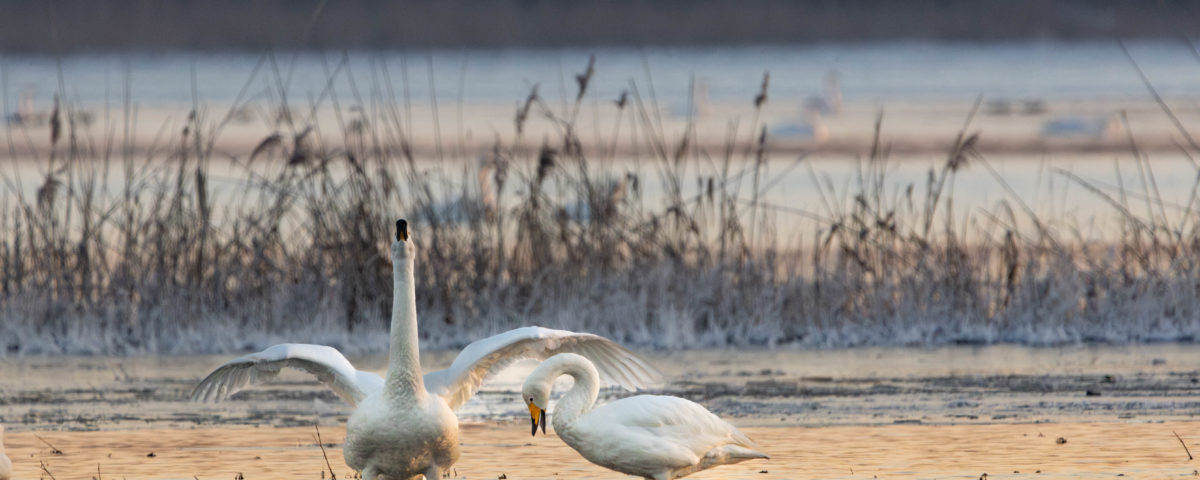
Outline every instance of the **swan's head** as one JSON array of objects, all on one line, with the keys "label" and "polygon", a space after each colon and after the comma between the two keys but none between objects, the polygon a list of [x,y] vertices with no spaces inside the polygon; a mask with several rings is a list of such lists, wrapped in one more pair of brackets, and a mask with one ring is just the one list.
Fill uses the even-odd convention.
[{"label": "swan's head", "polygon": [[400,219],[396,221],[396,230],[395,241],[392,243],[391,248],[393,257],[407,257],[413,252],[415,248],[410,240],[408,229],[408,222],[404,219]]},{"label": "swan's head", "polygon": [[544,382],[539,382],[535,383],[526,382],[522,390],[522,396],[528,407],[531,415],[532,435],[536,435],[539,425],[545,435],[547,419],[546,407],[548,407],[550,383]]}]

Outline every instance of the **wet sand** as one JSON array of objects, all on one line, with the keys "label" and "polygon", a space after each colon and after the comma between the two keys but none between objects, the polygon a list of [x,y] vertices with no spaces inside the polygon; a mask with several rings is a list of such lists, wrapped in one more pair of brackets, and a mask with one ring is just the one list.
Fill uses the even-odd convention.
[{"label": "wet sand", "polygon": [[[694,399],[747,432],[773,459],[722,468],[688,478],[712,479],[965,478],[1113,478],[1120,474],[1133,478],[1193,477],[1200,461],[1191,461],[1172,432],[1177,432],[1195,455],[1200,451],[1200,349],[1190,343],[1129,346],[881,348],[797,350],[642,352],[665,372],[669,380],[654,391]],[[353,478],[340,453],[348,407],[326,388],[303,374],[286,373],[273,383],[243,391],[218,404],[188,403],[188,392],[203,375],[234,355],[137,357],[12,357],[0,359],[0,422],[6,426],[5,443],[19,479],[52,478],[233,479],[239,472],[246,478],[321,478],[324,462],[313,425],[319,424],[333,471],[340,479]],[[533,365],[528,362],[503,371],[460,410],[463,450],[455,479],[610,479],[629,478],[591,465],[553,436],[530,437],[525,409],[516,392]],[[432,369],[449,365],[454,352],[425,352],[421,363]],[[350,359],[361,369],[380,372],[386,358],[378,354]],[[601,403],[630,393],[606,388]]]},{"label": "wet sand", "polygon": [[[1193,477],[1200,462],[1190,460],[1172,431],[1178,432],[1192,449],[1200,452],[1200,422],[1138,422],[927,426],[918,425],[744,428],[773,458],[722,467],[691,476],[697,479],[726,479],[977,478],[986,473],[988,478],[1158,478]],[[241,474],[245,479],[278,478],[327,478],[325,461],[312,428],[228,427],[97,432],[41,432],[40,437],[65,453],[57,455],[32,432],[11,434],[6,440],[17,478],[74,478],[229,479]],[[530,438],[525,422],[491,422],[464,424],[462,455],[451,478],[468,479],[617,479],[629,477],[591,465],[552,434]],[[340,478],[353,478],[353,471],[343,463],[340,448],[345,428],[328,426],[321,431],[332,470]]]}]

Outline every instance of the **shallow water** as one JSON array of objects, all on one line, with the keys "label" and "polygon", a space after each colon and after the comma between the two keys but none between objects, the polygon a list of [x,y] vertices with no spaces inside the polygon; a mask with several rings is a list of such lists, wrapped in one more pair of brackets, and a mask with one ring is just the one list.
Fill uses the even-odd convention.
[{"label": "shallow water", "polygon": [[[346,59],[356,81],[340,79],[333,84],[335,94],[344,99],[407,94],[417,102],[428,102],[430,84],[435,84],[441,101],[512,102],[525,97],[534,83],[540,83],[542,96],[555,102],[574,94],[573,74],[584,69],[590,54],[597,57],[593,89],[603,98],[616,98],[631,79],[637,81],[644,95],[671,104],[686,103],[691,79],[704,83],[713,99],[748,98],[758,90],[764,71],[771,71],[771,95],[779,99],[797,99],[821,93],[823,77],[830,71],[838,71],[846,99],[972,98],[976,96],[1026,98],[1128,97],[1145,95],[1145,88],[1115,42],[1099,41],[1067,43],[1034,41],[990,43],[871,42],[834,44],[722,46],[663,48],[477,49],[350,52]],[[329,72],[341,69],[341,52],[280,53],[257,70],[263,53],[87,53],[63,56],[7,55],[0,62],[6,76],[10,106],[15,104],[18,91],[33,87],[37,102],[47,103],[58,86],[60,68],[66,97],[95,109],[106,103],[120,104],[127,79],[132,101],[143,106],[186,106],[197,100],[221,103],[232,102],[248,84],[244,97],[261,99],[279,95],[275,89],[282,84],[292,98],[302,101],[322,94]],[[1200,85],[1193,81],[1200,67],[1184,42],[1130,41],[1126,45],[1163,95],[1200,95]],[[1022,74],[1012,75],[1012,66],[1021,65]]]},{"label": "shallow water", "polygon": [[[747,425],[773,426],[1021,423],[1065,419],[1094,421],[1187,420],[1200,413],[1200,349],[1187,343],[1133,346],[1083,346],[1036,348],[1005,345],[944,347],[931,349],[894,347],[818,350],[642,352],[665,372],[667,381],[653,390],[686,397]],[[193,404],[186,401],[192,387],[207,373],[234,355],[185,357],[19,357],[0,360],[0,421],[11,431],[74,431],[231,425],[296,426],[343,424],[350,410],[337,396],[302,373],[286,372],[275,382],[238,393],[218,404]],[[520,419],[526,410],[517,393],[533,363],[527,362],[509,368],[492,380],[458,412],[463,419],[483,421]],[[382,373],[386,360],[383,354],[351,359],[358,368]],[[445,368],[453,359],[451,352],[425,353],[422,362],[429,369]],[[609,400],[630,394],[619,389],[606,389],[602,396]]]}]

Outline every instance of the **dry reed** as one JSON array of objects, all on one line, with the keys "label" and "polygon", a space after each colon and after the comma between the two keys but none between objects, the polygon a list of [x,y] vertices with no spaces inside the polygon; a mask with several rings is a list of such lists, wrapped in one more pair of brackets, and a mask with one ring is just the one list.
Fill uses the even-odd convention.
[{"label": "dry reed", "polygon": [[[839,191],[813,174],[821,200],[809,238],[780,243],[777,217],[806,209],[763,203],[761,193],[776,184],[766,129],[755,119],[747,135],[731,129],[726,148],[711,152],[694,140],[690,126],[678,139],[663,132],[654,101],[642,97],[636,82],[614,102],[596,105],[618,111],[611,137],[592,146],[581,141],[576,122],[594,72],[592,60],[577,78],[575,103],[557,115],[533,89],[514,115],[515,139],[478,154],[447,148],[466,169],[455,179],[414,158],[407,100],[374,99],[357,121],[339,119],[344,139],[338,148],[299,118],[281,86],[270,109],[293,141],[278,133],[264,139],[238,168],[240,188],[219,198],[211,191],[217,140],[242,104],[215,121],[198,105],[177,140],[156,142],[141,159],[133,154],[129,131],[136,119],[128,101],[111,139],[99,145],[79,143],[71,121],[55,129],[51,163],[33,200],[22,193],[22,178],[6,177],[0,221],[0,348],[9,353],[66,352],[86,353],[201,352],[254,349],[278,340],[317,341],[362,349],[384,349],[391,290],[387,227],[399,216],[409,217],[420,241],[417,295],[425,343],[453,346],[513,326],[535,324],[589,331],[648,347],[905,344],[1183,340],[1200,335],[1200,305],[1194,301],[1200,281],[1200,223],[1190,217],[1173,224],[1155,207],[1140,215],[1127,199],[1095,190],[1122,222],[1122,236],[1102,245],[1083,240],[1071,226],[1040,217],[1015,194],[987,212],[956,212],[951,191],[962,168],[994,168],[972,148],[980,135],[970,130],[970,117],[940,165],[924,184],[892,185],[886,146],[878,138],[861,162],[851,191]],[[638,146],[633,162],[651,168],[652,176],[616,171],[610,160],[623,127]],[[548,121],[558,136],[539,145],[522,137],[527,123]],[[308,107],[313,117],[322,105],[341,110],[329,90]],[[768,74],[753,101],[756,112],[768,102]],[[105,176],[113,167],[125,177],[110,189]],[[649,185],[664,193],[661,200],[646,200]],[[754,179],[751,191],[742,189],[742,177]]]}]

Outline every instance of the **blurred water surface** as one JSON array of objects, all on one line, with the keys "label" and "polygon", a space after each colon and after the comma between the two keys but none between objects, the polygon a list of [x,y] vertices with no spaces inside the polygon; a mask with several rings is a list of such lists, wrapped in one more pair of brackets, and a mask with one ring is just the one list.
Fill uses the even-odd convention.
[{"label": "blurred water surface", "polygon": [[[593,91],[602,97],[615,97],[635,79],[644,92],[669,103],[686,100],[691,77],[703,82],[714,100],[747,97],[757,91],[764,71],[771,71],[771,94],[777,98],[801,98],[820,93],[827,73],[838,72],[846,99],[972,98],[976,95],[1029,98],[1084,98],[1144,96],[1145,88],[1114,40],[1071,43],[1034,41],[1001,43],[942,43],[908,42],[647,48],[484,49],[322,52],[137,53],[83,53],[64,56],[12,55],[0,57],[10,111],[20,90],[32,87],[38,100],[47,101],[60,85],[70,99],[92,106],[118,101],[127,85],[133,101],[143,105],[170,106],[191,104],[194,99],[222,103],[233,101],[252,77],[247,93],[252,99],[282,86],[296,101],[319,95],[344,60],[355,81],[342,77],[333,85],[337,94],[346,98],[376,94],[386,97],[386,84],[398,98],[406,91],[416,102],[427,102],[431,83],[444,101],[511,102],[524,98],[533,84],[540,83],[542,96],[551,99],[574,97],[574,74],[583,70],[590,54],[597,56]],[[1184,42],[1139,41],[1127,44],[1131,53],[1163,95],[1200,95],[1200,64],[1192,48]]]}]

